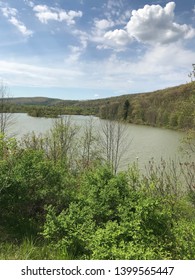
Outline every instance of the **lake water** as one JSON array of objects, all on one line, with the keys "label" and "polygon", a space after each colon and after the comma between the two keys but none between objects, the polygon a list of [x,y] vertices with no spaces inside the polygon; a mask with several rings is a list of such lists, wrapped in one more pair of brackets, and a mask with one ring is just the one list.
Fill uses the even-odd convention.
[{"label": "lake water", "polygon": [[[125,155],[125,160],[122,164],[123,168],[124,168],[129,164],[133,162],[138,161],[141,167],[145,166],[152,157],[155,161],[159,162],[161,158],[166,159],[174,159],[182,158],[182,154],[178,150],[185,133],[171,130],[138,125],[126,124],[126,139],[129,144],[126,148]],[[33,131],[36,133],[43,133],[50,129],[53,125],[54,119],[44,118],[39,118],[31,117],[26,114],[15,114],[15,121],[13,126],[11,132],[15,134],[17,138],[19,138],[28,133]],[[86,123],[89,118],[88,116],[71,116],[72,121],[77,125],[83,127]],[[93,117],[95,127],[99,130],[101,120],[97,117]]]}]

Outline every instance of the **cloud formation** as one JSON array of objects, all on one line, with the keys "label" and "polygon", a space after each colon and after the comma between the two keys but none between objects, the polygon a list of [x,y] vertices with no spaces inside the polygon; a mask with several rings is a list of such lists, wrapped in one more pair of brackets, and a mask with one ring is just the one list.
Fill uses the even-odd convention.
[{"label": "cloud formation", "polygon": [[1,7],[1,10],[4,16],[8,18],[11,16],[16,16],[18,12],[15,8],[13,8],[6,6],[8,7]]},{"label": "cloud formation", "polygon": [[132,12],[132,16],[126,27],[127,31],[130,36],[134,38],[138,41],[149,43],[151,44],[156,43],[165,44],[178,41],[178,40],[192,38],[195,34],[195,30],[191,27],[185,24],[183,25],[174,22],[174,10],[176,6],[174,2],[169,2],[164,8],[159,5],[145,5],[143,9],[133,10]]},{"label": "cloud formation", "polygon": [[31,36],[33,33],[34,32],[28,29],[27,28],[23,22],[18,19],[18,10],[14,8],[12,8],[6,5],[4,6],[3,7],[1,2],[0,5],[1,3],[0,9],[4,17],[6,17],[11,24],[15,26],[22,35],[27,36]]},{"label": "cloud formation", "polygon": [[105,33],[104,37],[106,40],[108,44],[109,42],[112,46],[112,42],[115,45],[120,46],[124,46],[128,44],[131,40],[131,39],[126,31],[121,29],[116,29],[113,31],[109,31]]},{"label": "cloud formation", "polygon": [[20,21],[15,17],[11,17],[9,20],[9,22],[13,24],[15,26],[16,26],[19,31],[25,36],[29,36],[33,34],[33,31],[27,29],[27,27]]},{"label": "cloud formation", "polygon": [[[106,95],[116,92],[123,94],[128,92],[147,91],[174,85],[186,82],[187,76],[195,55],[193,47],[195,31],[194,20],[195,10],[194,3],[187,5],[183,3],[183,9],[175,10],[175,3],[162,4],[166,1],[148,1],[149,5],[141,6],[144,1],[132,4],[130,0],[120,0],[94,1],[89,5],[88,1],[82,1],[82,5],[71,2],[72,10],[67,6],[67,1],[54,1],[52,6],[52,1],[34,0],[23,0],[19,1],[7,0],[0,0],[1,34],[2,39],[0,43],[1,50],[0,55],[0,76],[5,79],[13,86],[23,86],[43,88],[50,87],[69,89],[79,88],[79,95],[84,88],[92,93],[102,92]],[[32,35],[32,31],[26,28],[33,26],[34,35],[29,41],[26,37]],[[138,8],[131,11],[131,4]],[[84,96],[88,91],[83,90]]]},{"label": "cloud formation", "polygon": [[68,11],[68,12],[62,9],[57,8],[49,7],[46,5],[37,5],[33,7],[33,9],[35,12],[36,17],[43,23],[47,25],[48,21],[53,20],[60,22],[64,21],[68,24],[66,25],[71,25],[75,24],[75,18],[82,17],[82,15],[83,15],[81,11],[74,11],[72,10]]},{"label": "cloud formation", "polygon": [[136,41],[153,45],[158,44],[167,44],[171,43],[176,42],[183,39],[189,39],[195,36],[195,29],[190,26],[186,24],[181,25],[174,21],[174,11],[176,6],[174,2],[168,2],[164,8],[159,5],[146,5],[141,9],[133,10],[129,21],[124,28],[119,30],[109,31],[105,33],[104,38],[108,39],[110,43],[112,42],[116,45],[125,45],[133,41]]},{"label": "cloud formation", "polygon": [[95,19],[94,24],[95,24],[95,28],[99,30],[105,30],[113,26],[114,26],[114,22],[110,20],[104,19],[100,19],[102,20]]}]

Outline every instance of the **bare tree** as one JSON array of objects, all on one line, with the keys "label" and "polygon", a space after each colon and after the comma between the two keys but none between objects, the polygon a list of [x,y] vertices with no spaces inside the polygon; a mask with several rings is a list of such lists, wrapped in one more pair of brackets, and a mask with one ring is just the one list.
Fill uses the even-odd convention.
[{"label": "bare tree", "polygon": [[195,78],[195,64],[192,64],[192,69],[193,67],[192,71],[188,74],[189,79],[190,77],[191,82],[193,82]]},{"label": "bare tree", "polygon": [[117,121],[111,120],[105,120],[101,122],[101,127],[100,134],[102,150],[104,158],[109,165],[111,166],[112,170],[113,173],[116,174],[122,159],[130,143],[129,139],[127,142],[126,131],[127,133],[126,125],[123,124]]},{"label": "bare tree", "polygon": [[10,96],[9,91],[6,85],[3,84],[3,82],[1,82],[0,87],[0,133],[5,134],[7,133],[11,125],[13,125],[14,120],[13,115],[10,110]]},{"label": "bare tree", "polygon": [[71,118],[71,116],[67,116],[63,117],[63,116],[54,121],[53,128],[49,131],[48,136],[45,137],[45,148],[49,154],[49,155],[54,161],[58,160],[65,161],[69,166],[74,160],[74,159],[77,147],[76,138],[77,132],[78,134],[79,127],[74,124]]},{"label": "bare tree", "polygon": [[84,130],[81,132],[82,134],[80,141],[80,147],[82,162],[83,167],[89,167],[91,164],[92,163],[97,160],[100,159],[99,138],[96,132],[97,124],[95,124],[94,117],[91,116],[86,122],[85,127],[84,125]]},{"label": "bare tree", "polygon": [[46,157],[56,163],[59,161],[64,164],[68,167],[72,168],[76,166],[75,162],[76,162],[78,151],[77,135],[79,131],[79,127],[74,123],[70,116],[62,116],[54,120],[53,124],[50,130],[45,133],[41,134],[36,134],[34,131],[28,134],[24,135],[20,142],[21,147],[28,148],[35,150],[41,150],[45,152]]}]

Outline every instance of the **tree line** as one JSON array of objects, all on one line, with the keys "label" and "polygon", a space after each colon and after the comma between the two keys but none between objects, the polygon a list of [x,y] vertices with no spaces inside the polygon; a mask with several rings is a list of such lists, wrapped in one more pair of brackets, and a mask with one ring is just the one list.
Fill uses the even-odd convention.
[{"label": "tree line", "polygon": [[105,118],[121,120],[130,123],[147,125],[154,126],[171,128],[176,129],[195,129],[195,82],[192,82],[185,85],[173,88],[170,88],[152,93],[143,94],[139,94],[132,96],[126,96],[117,100],[112,100],[108,101],[100,107],[99,114],[101,118]]},{"label": "tree line", "polygon": [[[10,99],[1,98],[0,112],[23,112],[27,113],[31,116],[38,117],[57,117],[60,115],[92,115],[97,116],[103,119],[116,120],[128,123],[138,124],[169,128],[186,130],[191,129],[195,129],[195,81],[179,86],[165,89],[150,93],[138,94],[132,94],[96,100],[76,101],[61,101],[50,104],[54,105],[40,105],[32,104],[21,104],[14,103],[14,99],[10,104]],[[6,91],[2,89],[1,91]]]}]

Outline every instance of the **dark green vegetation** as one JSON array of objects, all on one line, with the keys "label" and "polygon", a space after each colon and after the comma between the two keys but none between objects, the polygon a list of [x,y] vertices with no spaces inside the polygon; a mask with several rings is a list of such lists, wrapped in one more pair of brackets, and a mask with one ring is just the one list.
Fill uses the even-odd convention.
[{"label": "dark green vegetation", "polygon": [[15,113],[27,113],[31,116],[36,117],[48,117],[52,118],[53,117],[57,117],[61,114],[80,114],[80,109],[77,110],[75,107],[73,112],[72,106],[79,101],[73,101],[69,100],[65,101],[60,99],[49,98],[39,97],[34,97],[32,98],[10,98],[6,100],[6,107],[4,111]]},{"label": "dark green vegetation", "polygon": [[30,116],[45,117],[56,117],[61,114],[72,114],[95,115],[105,119],[114,119],[130,123],[147,125],[177,129],[195,129],[195,81],[187,84],[175,87],[149,93],[137,94],[132,94],[109,98],[96,100],[78,101],[64,101],[56,99],[37,98],[13,99],[10,106],[9,104],[9,110],[16,112],[27,112]]},{"label": "dark green vegetation", "polygon": [[[28,135],[18,142],[1,134],[0,141],[0,259],[7,259],[195,259],[195,166],[194,162],[167,163],[162,160],[161,165],[157,166],[152,162],[148,163],[147,174],[142,175],[136,165],[130,166],[128,171],[116,174],[114,158],[113,154],[107,153],[107,157],[103,157],[105,150],[100,149],[100,144],[96,145],[96,137],[92,131],[93,125],[87,126],[82,135],[78,134],[78,128],[71,123],[69,118],[64,121],[57,119],[54,128],[45,136]],[[194,137],[191,133],[185,140],[188,149],[194,148]],[[115,146],[110,134],[106,134],[105,142],[113,145],[107,150],[114,150]],[[107,125],[106,130],[113,132],[113,127]]]}]

